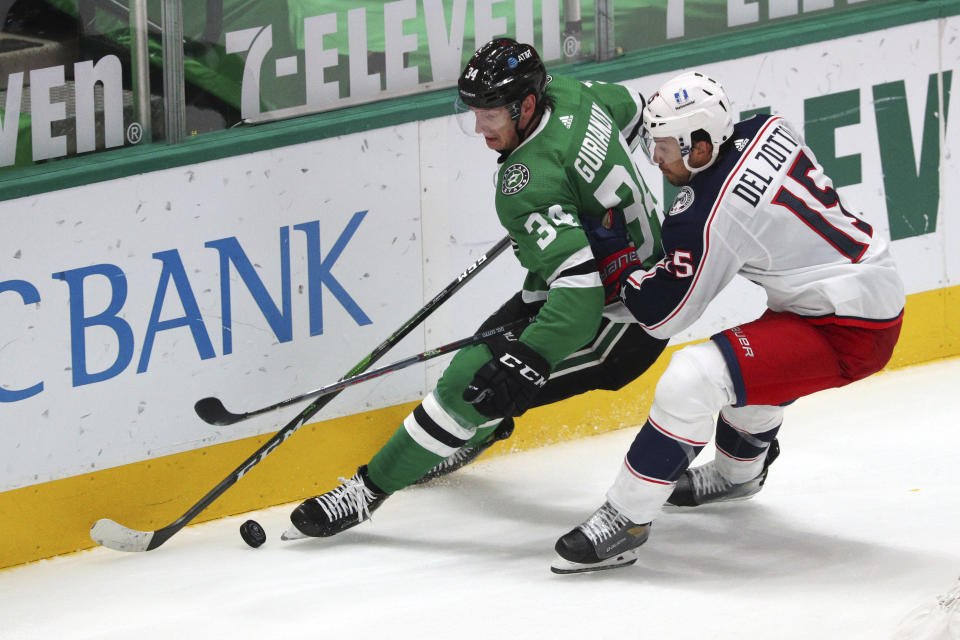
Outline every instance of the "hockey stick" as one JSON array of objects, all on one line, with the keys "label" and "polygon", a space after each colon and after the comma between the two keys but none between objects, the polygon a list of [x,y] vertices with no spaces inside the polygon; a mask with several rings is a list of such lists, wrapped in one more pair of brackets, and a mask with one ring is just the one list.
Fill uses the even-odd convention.
[{"label": "hockey stick", "polygon": [[[480,343],[489,338],[511,331],[516,328],[530,324],[535,318],[531,316],[518,319],[511,322],[446,344],[420,353],[384,366],[355,375],[324,386],[301,396],[297,399],[313,396],[318,399],[340,391],[346,388],[392,372],[406,368],[414,364],[438,357],[458,350],[464,347]],[[238,417],[243,420],[243,415]],[[228,414],[232,416],[237,414]]]},{"label": "hockey stick", "polygon": [[[332,400],[340,391],[336,390],[323,395],[319,395],[290,422],[273,436],[238,467],[174,522],[155,531],[140,531],[128,528],[106,518],[98,520],[91,529],[90,536],[98,544],[120,551],[147,551],[158,547],[184,527],[257,464]],[[474,262],[403,325],[343,377],[348,378],[366,370],[371,364],[411,331],[510,244],[509,237],[504,237],[486,253]]]},{"label": "hockey stick", "polygon": [[199,513],[300,428],[315,413],[326,403],[324,399],[336,394],[343,389],[409,366],[453,352],[467,346],[478,344],[489,338],[529,324],[533,317],[520,319],[444,345],[369,371],[333,383],[314,391],[317,397],[296,417],[272,437],[186,513],[171,524],[156,531],[141,531],[129,528],[106,518],[98,520],[91,529],[90,537],[100,545],[120,551],[149,551],[159,546],[182,528]]},{"label": "hockey stick", "polygon": [[[408,334],[466,282],[509,245],[509,237],[504,237],[485,254],[479,258],[442,291],[422,308],[392,335],[379,345],[366,357],[345,374],[344,378],[351,377],[365,370]],[[204,421],[212,425],[225,426],[293,404],[319,394],[321,390],[316,389],[259,409],[239,414],[228,411],[220,399],[215,397],[205,397],[196,402],[194,408],[198,416]]]}]

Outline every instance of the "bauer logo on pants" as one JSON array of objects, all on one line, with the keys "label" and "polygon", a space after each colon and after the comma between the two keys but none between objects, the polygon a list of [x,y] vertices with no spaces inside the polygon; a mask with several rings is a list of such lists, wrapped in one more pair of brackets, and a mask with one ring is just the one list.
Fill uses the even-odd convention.
[{"label": "bauer logo on pants", "polygon": [[528,168],[519,162],[506,168],[503,173],[501,181],[501,192],[506,195],[511,195],[520,191],[529,183],[530,175]]}]

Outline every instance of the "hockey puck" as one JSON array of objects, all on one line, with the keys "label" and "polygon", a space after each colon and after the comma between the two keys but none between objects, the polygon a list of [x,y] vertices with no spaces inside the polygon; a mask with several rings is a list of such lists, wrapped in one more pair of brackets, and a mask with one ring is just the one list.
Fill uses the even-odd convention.
[{"label": "hockey puck", "polygon": [[253,520],[248,520],[240,526],[240,534],[244,541],[251,547],[256,548],[262,545],[266,540],[266,535],[260,524]]}]

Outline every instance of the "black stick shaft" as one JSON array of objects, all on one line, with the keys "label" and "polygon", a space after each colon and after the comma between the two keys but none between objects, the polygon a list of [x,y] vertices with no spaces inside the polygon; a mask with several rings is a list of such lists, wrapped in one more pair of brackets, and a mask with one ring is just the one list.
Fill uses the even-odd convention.
[{"label": "black stick shaft", "polygon": [[367,372],[343,379],[317,390],[313,402],[296,417],[272,437],[235,470],[174,523],[155,532],[147,550],[154,549],[184,526],[225,491],[239,480],[270,453],[298,430],[317,411],[325,405],[327,400],[346,388],[386,374],[406,368],[414,364],[438,357],[458,350],[464,347],[480,343],[489,338],[529,324],[534,319],[530,317],[516,320],[512,322],[441,346]]},{"label": "black stick shaft", "polygon": [[[292,420],[275,434],[256,451],[174,522],[153,532],[145,550],[157,548],[174,535],[238,481],[334,398],[340,391],[335,391],[325,395],[316,397]],[[392,335],[347,373],[346,378],[366,369],[377,359],[409,333],[436,309],[478,273],[495,257],[504,251],[510,242],[508,236],[503,238],[465,270],[452,282],[432,299]]]},{"label": "black stick shaft", "polygon": [[526,317],[446,344],[357,375],[342,379],[313,391],[310,395],[320,397],[335,393],[346,388],[410,366],[414,364],[435,358],[484,341],[490,338],[510,331],[516,328],[525,327],[533,321],[534,317]]},{"label": "black stick shaft", "polygon": [[[345,374],[341,380],[345,380],[366,370],[422,322],[496,256],[509,246],[509,237],[504,237],[487,252],[473,263],[396,331]],[[315,396],[323,395],[324,388],[320,388],[292,397],[262,408],[238,414],[227,411],[219,399],[210,397],[201,399],[195,403],[195,410],[198,416],[206,422],[216,425],[228,425],[288,406]]]}]

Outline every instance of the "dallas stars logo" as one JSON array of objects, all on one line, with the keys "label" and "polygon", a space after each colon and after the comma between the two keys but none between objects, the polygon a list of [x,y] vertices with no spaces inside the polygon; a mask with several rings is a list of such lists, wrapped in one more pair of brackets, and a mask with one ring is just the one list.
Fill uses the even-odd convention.
[{"label": "dallas stars logo", "polygon": [[530,173],[527,167],[520,163],[515,163],[504,170],[501,181],[501,192],[505,195],[511,195],[518,192],[528,184],[530,177]]}]

